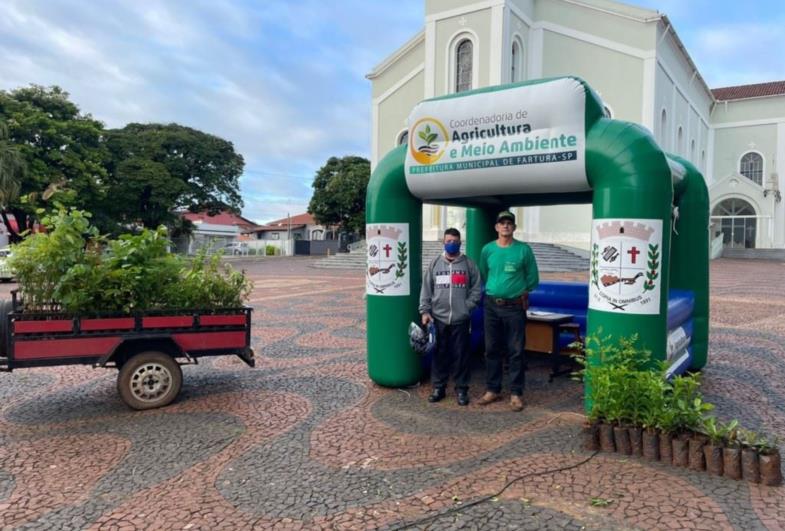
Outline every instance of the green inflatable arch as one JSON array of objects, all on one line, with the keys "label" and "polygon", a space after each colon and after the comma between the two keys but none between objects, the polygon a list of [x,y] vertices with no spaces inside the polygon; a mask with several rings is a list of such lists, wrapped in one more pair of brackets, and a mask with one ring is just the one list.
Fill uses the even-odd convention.
[{"label": "green inflatable arch", "polygon": [[423,202],[467,207],[466,254],[477,261],[483,245],[497,236],[493,228],[496,212],[514,206],[593,203],[592,246],[587,334],[598,331],[616,338],[638,334],[642,345],[660,359],[666,359],[668,294],[671,288],[690,290],[694,295],[691,369],[698,370],[706,364],[708,344],[709,195],[703,177],[690,162],[662,151],[647,130],[636,124],[605,118],[600,98],[583,80],[569,76],[487,88],[427,100],[416,106],[409,118],[409,144],[391,150],[374,170],[368,187],[366,212],[368,249],[367,282],[367,348],[369,377],[378,384],[393,387],[412,385],[420,379],[420,359],[408,345],[407,324],[419,319],[417,311],[422,272],[421,245]]}]

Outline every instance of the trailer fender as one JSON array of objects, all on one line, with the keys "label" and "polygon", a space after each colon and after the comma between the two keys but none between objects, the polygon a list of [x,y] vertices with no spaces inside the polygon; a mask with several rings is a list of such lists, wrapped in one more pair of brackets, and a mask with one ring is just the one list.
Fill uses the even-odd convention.
[{"label": "trailer fender", "polygon": [[169,355],[173,358],[187,356],[171,337],[167,335],[162,336],[136,337],[125,339],[110,352],[97,361],[94,365],[96,367],[105,367],[109,362],[114,362],[118,370],[131,357],[141,352],[150,351],[158,351],[163,352]]}]

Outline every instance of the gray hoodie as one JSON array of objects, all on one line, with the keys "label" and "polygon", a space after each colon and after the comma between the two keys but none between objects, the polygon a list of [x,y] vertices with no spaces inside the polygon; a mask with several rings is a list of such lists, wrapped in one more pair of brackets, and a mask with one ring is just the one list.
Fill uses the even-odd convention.
[{"label": "gray hoodie", "polygon": [[441,322],[447,324],[456,324],[469,319],[470,313],[479,303],[481,296],[481,282],[480,273],[474,262],[464,255],[460,255],[451,262],[442,254],[430,263],[428,270],[424,274],[420,298],[419,313],[424,314],[428,313]]}]

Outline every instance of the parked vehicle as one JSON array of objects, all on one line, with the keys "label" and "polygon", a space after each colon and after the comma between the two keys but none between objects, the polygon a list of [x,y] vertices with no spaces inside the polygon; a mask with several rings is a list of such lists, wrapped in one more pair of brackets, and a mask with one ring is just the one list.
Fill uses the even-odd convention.
[{"label": "parked vehicle", "polygon": [[239,255],[247,255],[249,251],[249,246],[247,242],[233,242],[226,244],[223,248],[224,254]]},{"label": "parked vehicle", "polygon": [[12,300],[0,300],[0,370],[9,372],[21,368],[79,364],[118,369],[117,388],[121,398],[131,408],[141,410],[165,406],[176,398],[182,386],[181,365],[196,364],[202,356],[236,355],[252,368],[255,364],[254,350],[250,347],[251,308],[246,307],[211,310],[187,309],[179,311],[149,311],[130,314],[94,315],[73,315],[57,311],[56,305],[48,312],[23,312],[15,291]]}]

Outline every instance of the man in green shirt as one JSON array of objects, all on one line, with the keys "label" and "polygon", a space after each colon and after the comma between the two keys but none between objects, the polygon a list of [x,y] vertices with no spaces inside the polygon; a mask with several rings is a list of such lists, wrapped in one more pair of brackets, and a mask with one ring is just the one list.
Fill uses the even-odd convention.
[{"label": "man in green shirt", "polygon": [[486,288],[484,303],[484,326],[486,361],[486,392],[477,403],[483,406],[499,400],[502,386],[502,357],[505,349],[509,356],[510,388],[511,392],[510,407],[517,412],[523,409],[525,327],[529,293],[537,287],[539,278],[535,257],[529,245],[513,238],[515,227],[515,217],[509,210],[498,213],[495,226],[498,236],[497,240],[490,242],[483,247],[479,263],[480,272]]}]

